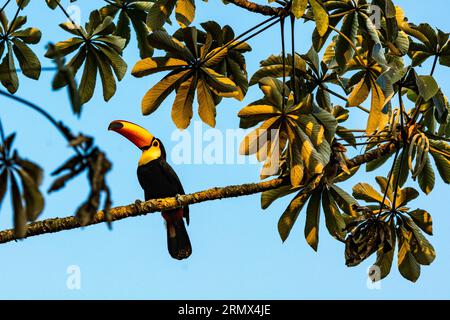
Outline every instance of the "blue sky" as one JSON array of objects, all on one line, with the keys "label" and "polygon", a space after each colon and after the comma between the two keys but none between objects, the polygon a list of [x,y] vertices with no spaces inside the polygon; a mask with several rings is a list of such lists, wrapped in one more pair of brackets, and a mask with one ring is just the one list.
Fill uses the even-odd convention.
[{"label": "blue sky", "polygon": [[[193,246],[193,254],[188,260],[176,261],[168,256],[163,221],[159,214],[129,219],[114,223],[112,232],[104,224],[0,245],[0,298],[113,299],[226,299],[431,299],[450,298],[450,280],[448,274],[450,263],[449,232],[450,218],[445,196],[449,194],[448,186],[439,179],[434,192],[428,197],[422,196],[411,205],[429,210],[434,220],[434,236],[430,239],[438,254],[432,266],[422,268],[422,274],[417,283],[413,284],[402,278],[394,265],[390,276],[382,281],[380,290],[369,290],[366,284],[366,270],[374,262],[373,257],[356,268],[347,268],[344,263],[344,246],[329,236],[324,225],[321,225],[319,252],[315,253],[305,242],[303,232],[305,214],[301,213],[299,219],[286,243],[282,244],[277,231],[278,218],[288,204],[289,198],[282,199],[265,211],[260,210],[260,195],[204,203],[191,206],[191,224],[188,229]],[[38,82],[21,77],[18,95],[36,102],[77,130],[96,136],[96,141],[114,162],[114,168],[109,177],[115,205],[128,204],[143,196],[135,174],[139,151],[126,141],[106,130],[110,120],[125,119],[142,124],[162,140],[169,151],[176,143],[170,139],[175,128],[170,119],[171,96],[151,117],[141,117],[140,102],[143,95],[162,75],[135,79],[128,72],[124,80],[118,84],[118,91],[108,104],[103,101],[100,89],[85,107],[82,117],[78,119],[71,114],[65,91],[53,92],[49,89],[53,74],[43,73]],[[7,132],[18,131],[17,146],[22,155],[45,165],[46,175],[44,190],[52,182],[48,174],[71,154],[64,140],[41,118],[17,103],[0,97],[0,116]],[[197,165],[174,165],[187,193],[212,187],[258,181],[259,167],[255,165]],[[217,20],[221,25],[230,24],[237,34],[265,19],[220,1],[197,2],[196,24],[208,20]],[[27,25],[41,28],[44,38],[34,49],[38,52],[44,67],[52,63],[43,57],[46,42],[70,38],[56,25],[65,20],[61,12],[48,10],[43,1],[32,1],[25,13],[29,16]],[[70,184],[65,190],[47,197],[47,206],[40,218],[70,216],[86,195],[86,185],[84,177]],[[441,0],[415,1],[397,0],[412,22],[426,22],[450,32],[450,23],[442,8],[447,2]],[[256,71],[260,60],[280,52],[279,28],[275,27],[251,41],[253,51],[246,56],[250,75]],[[228,99],[218,106],[217,127],[222,131],[238,127],[237,111],[260,96],[259,90],[254,86],[243,102]],[[297,24],[297,51],[305,53],[310,45],[311,24]],[[67,267],[77,265],[81,272],[81,290],[67,289]],[[0,211],[0,229],[11,227],[13,217],[7,200]],[[81,9],[82,21],[86,21],[90,10],[103,4],[99,1],[77,1]],[[359,181],[372,183],[374,175],[361,172],[358,177],[341,185],[348,191]],[[450,85],[445,77],[450,70],[439,67],[435,74],[445,93],[450,92]],[[138,56],[134,39],[124,54],[130,70]],[[348,127],[362,126],[362,114],[354,111]],[[15,5],[11,4],[7,11],[11,17]],[[428,64],[423,67],[423,75],[431,70]],[[377,174],[384,175],[389,168],[383,167]]]}]

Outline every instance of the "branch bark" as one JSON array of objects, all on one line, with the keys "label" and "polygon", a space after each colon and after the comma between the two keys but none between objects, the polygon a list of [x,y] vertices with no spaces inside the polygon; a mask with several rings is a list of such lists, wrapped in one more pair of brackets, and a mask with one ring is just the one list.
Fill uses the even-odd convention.
[{"label": "branch bark", "polygon": [[268,16],[285,16],[289,14],[284,8],[258,4],[247,0],[227,0],[227,2],[231,3],[246,10]]},{"label": "branch bark", "polygon": [[[274,179],[257,183],[229,186],[221,188],[213,188],[191,194],[179,196],[178,198],[155,199],[150,201],[112,208],[110,211],[111,221],[116,221],[131,217],[134,217],[151,213],[174,209],[188,205],[202,202],[227,198],[238,197],[262,192],[280,187],[283,183],[283,179]],[[74,216],[62,218],[55,218],[34,222],[28,225],[26,238],[39,235],[58,232],[83,227]],[[0,231],[0,244],[16,240],[13,229]],[[104,212],[99,211],[91,222],[86,225],[92,225],[107,222]]]},{"label": "branch bark", "polygon": [[[116,221],[131,217],[135,217],[165,210],[170,210],[184,206],[202,202],[248,195],[259,193],[278,188],[284,184],[284,180],[278,178],[258,183],[254,183],[230,186],[219,188],[217,187],[194,193],[180,196],[176,198],[155,199],[149,201],[112,208],[110,212],[111,221]],[[62,218],[53,218],[35,222],[28,225],[26,238],[39,235],[58,232],[83,227],[74,216]],[[389,142],[378,147],[366,153],[347,160],[347,165],[349,169],[363,164],[385,155],[395,152],[396,148],[395,142]],[[0,244],[16,240],[13,229],[0,231]],[[92,225],[107,222],[104,212],[99,211],[91,222],[84,226]]]}]

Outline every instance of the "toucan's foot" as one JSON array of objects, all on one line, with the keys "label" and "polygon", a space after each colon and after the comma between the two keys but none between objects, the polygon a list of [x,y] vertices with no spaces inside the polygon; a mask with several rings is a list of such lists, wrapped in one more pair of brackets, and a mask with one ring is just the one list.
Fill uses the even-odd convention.
[{"label": "toucan's foot", "polygon": [[140,208],[142,207],[143,202],[140,200],[139,199],[135,200],[135,204],[134,202],[135,206],[136,206]]},{"label": "toucan's foot", "polygon": [[181,199],[181,195],[180,194],[176,194],[175,197],[176,200],[179,206],[182,206],[182,203],[180,197]]}]

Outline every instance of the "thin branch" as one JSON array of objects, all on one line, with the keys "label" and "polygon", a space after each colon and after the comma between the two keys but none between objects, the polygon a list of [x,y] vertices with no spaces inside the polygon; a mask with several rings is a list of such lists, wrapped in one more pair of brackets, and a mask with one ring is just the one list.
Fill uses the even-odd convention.
[{"label": "thin branch", "polygon": [[[262,192],[280,187],[283,183],[283,179],[275,179],[258,183],[245,184],[220,188],[214,188],[187,195],[183,195],[176,198],[157,199],[135,204],[113,208],[109,212],[112,221],[116,221],[131,217],[135,217],[165,210],[169,210],[196,203],[227,198],[238,197]],[[65,230],[69,230],[82,227],[76,217],[72,217],[47,219],[29,224],[26,237],[36,236],[49,233],[53,233]],[[14,229],[6,230],[0,232],[0,243],[5,243],[15,240],[14,233]],[[102,223],[107,221],[104,212],[100,211],[88,225],[92,225]]]},{"label": "thin branch", "polygon": [[439,56],[437,55],[435,55],[435,56],[432,67],[430,74],[432,77],[434,73],[436,68]]},{"label": "thin branch", "polygon": [[11,0],[7,0],[5,4],[0,8],[0,13],[3,12],[6,7],[7,7]]},{"label": "thin branch", "polygon": [[[263,192],[281,187],[285,184],[284,180],[279,178],[262,182],[231,186],[220,188],[214,188],[187,195],[183,195],[176,198],[157,199],[135,204],[131,204],[127,206],[122,206],[111,209],[109,213],[111,221],[115,221],[165,210],[169,210],[197,203],[221,199],[244,196]],[[26,237],[28,237],[74,229],[82,227],[79,223],[76,217],[70,216],[71,217],[46,219],[42,221],[34,222],[28,225]],[[347,160],[347,167],[350,169],[370,161],[387,154],[395,152],[395,143],[389,142],[377,148],[357,157]],[[13,229],[0,231],[0,243],[5,243],[15,240]],[[92,225],[107,222],[104,212],[100,211],[88,225]]]},{"label": "thin branch", "polygon": [[295,18],[292,14],[290,17],[291,31],[291,46],[292,66],[292,75],[291,75],[293,90],[294,99],[294,103],[297,104],[298,103],[297,90],[296,82],[295,69],[296,64],[295,41]]},{"label": "thin branch", "polygon": [[244,0],[229,0],[226,2],[230,3],[247,10],[251,12],[253,12],[268,16],[286,16],[290,13],[283,8],[277,8],[265,5],[261,5],[250,1]]},{"label": "thin branch", "polygon": [[[280,20],[281,36],[281,41],[282,57],[282,61],[283,75],[282,79],[283,83],[282,88],[282,108],[284,111],[286,102],[285,99],[286,94],[285,90],[286,84],[286,61],[285,42],[284,27],[285,23],[285,19],[283,16]],[[294,86],[294,90],[295,92],[295,88]],[[292,70],[295,71],[295,69]]]},{"label": "thin branch", "polygon": [[13,19],[10,24],[5,34],[7,36],[9,35],[14,24],[19,14],[22,9],[22,7],[24,0],[21,0],[19,4],[18,3],[18,8]]},{"label": "thin branch", "polygon": [[80,28],[81,27],[77,25],[65,9],[58,0],[57,2],[57,6],[60,8],[63,13],[72,24],[75,28],[77,31],[77,32],[84,41],[86,41],[88,40],[81,30]]},{"label": "thin branch", "polygon": [[[1,89],[0,90],[0,95],[2,95],[8,98],[16,101],[30,108],[40,114],[50,122],[61,134],[69,143],[71,139],[63,129],[60,122],[58,121],[51,115],[45,110],[39,106],[23,98],[13,95],[8,92]],[[82,155],[78,148],[77,146],[71,146],[78,155]]]},{"label": "thin branch", "polygon": [[[347,98],[332,90],[325,86],[321,86],[322,89],[338,98],[346,102],[348,102],[348,100]],[[358,108],[363,111],[367,113],[371,113],[369,112],[371,111],[361,106],[355,106]]]},{"label": "thin branch", "polygon": [[363,164],[395,152],[397,148],[395,142],[391,141],[365,153],[361,155],[359,155],[351,159],[346,160],[346,164],[349,169]]}]

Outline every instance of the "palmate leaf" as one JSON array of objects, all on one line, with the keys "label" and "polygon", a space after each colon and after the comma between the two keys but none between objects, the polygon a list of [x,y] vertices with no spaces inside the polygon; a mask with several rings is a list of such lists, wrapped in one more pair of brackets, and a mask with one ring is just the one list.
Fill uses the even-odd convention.
[{"label": "palmate leaf", "polygon": [[166,56],[142,59],[135,64],[132,73],[135,77],[143,77],[157,72],[172,71],[150,89],[143,98],[141,107],[144,115],[149,115],[157,109],[170,93],[176,90],[176,95],[172,110],[172,118],[176,126],[181,129],[187,128],[192,117],[192,101],[197,90],[198,111],[200,118],[211,127],[215,127],[216,107],[222,97],[231,97],[241,100],[243,91],[239,89],[232,78],[235,74],[228,72],[227,68],[221,72],[219,67],[225,59],[228,59],[230,54],[238,51],[234,49],[230,50],[226,47],[212,45],[214,34],[200,32],[194,27],[187,27],[177,31],[172,37],[164,31],[155,31],[148,36],[149,42],[153,47],[166,51]]},{"label": "palmate leaf", "polygon": [[407,34],[416,39],[420,42],[411,42],[408,54],[412,61],[412,66],[414,67],[422,64],[431,57],[437,56],[439,59],[439,63],[444,66],[450,67],[450,47],[449,34],[439,30],[435,31],[429,24],[424,23],[417,26],[412,24],[402,24],[404,30]]},{"label": "palmate leaf", "polygon": [[[261,126],[246,136],[241,143],[240,152],[247,155],[256,154],[259,161],[269,160],[271,157],[262,157],[261,154],[265,154],[267,150],[271,150],[273,145],[278,147],[279,156],[288,144],[288,154],[290,178],[293,187],[299,186],[305,175],[310,176],[321,173],[330,160],[330,144],[337,127],[337,122],[331,114],[319,108],[314,108],[311,96],[307,96],[300,104],[295,105],[292,94],[287,86],[283,87],[283,83],[278,79],[267,77],[259,80],[259,85],[264,94],[264,98],[253,103],[242,109],[238,115],[241,119],[241,126],[246,128],[257,125],[259,122],[263,122]],[[273,136],[273,130],[278,134]],[[285,99],[285,105],[282,104]]]},{"label": "palmate leaf", "polygon": [[41,38],[41,32],[35,28],[20,29],[27,21],[26,17],[19,16],[9,24],[4,11],[0,12],[0,59],[2,59],[0,66],[0,80],[10,93],[14,93],[18,90],[19,82],[15,65],[14,58],[18,61],[20,69],[24,76],[35,80],[39,79],[41,70],[41,64],[35,53],[30,49],[29,45],[38,43]]},{"label": "palmate leaf", "polygon": [[364,60],[359,58],[354,60],[354,65],[351,69],[364,69],[356,73],[349,79],[349,85],[352,89],[348,99],[348,107],[355,107],[360,105],[368,98],[370,91],[372,95],[371,100],[371,107],[366,129],[366,134],[371,134],[378,129],[383,129],[389,120],[389,111],[386,107],[388,100],[380,84],[377,80],[381,74],[381,67],[377,62],[369,58]]},{"label": "palmate leaf", "polygon": [[[77,37],[56,43],[53,48],[48,49],[45,56],[49,58],[55,58],[58,54],[64,56],[76,51],[75,55],[70,60],[65,67],[71,71],[75,76],[84,64],[81,80],[78,89],[80,97],[80,104],[84,104],[92,98],[96,86],[97,74],[99,74],[103,88],[103,96],[105,101],[109,101],[116,91],[116,80],[121,81],[125,74],[127,65],[121,56],[123,48],[125,47],[126,39],[113,34],[115,27],[111,16],[101,16],[100,11],[94,11],[90,13],[89,21],[84,28],[65,23],[59,25],[61,28],[70,33],[77,35]],[[55,87],[62,87],[67,85],[71,82],[60,81],[54,84]],[[80,113],[81,109],[76,108],[73,112]]]},{"label": "palmate leaf", "polygon": [[100,9],[99,10],[102,16],[106,16],[117,17],[116,29],[114,34],[126,40],[125,46],[127,46],[131,37],[131,27],[132,25],[136,35],[136,38],[141,58],[151,57],[153,54],[153,49],[148,42],[147,37],[150,31],[146,24],[147,15],[154,4],[154,1],[148,0],[114,0],[114,4],[109,4]]},{"label": "palmate leaf", "polygon": [[84,135],[74,136],[67,127],[63,127],[67,135],[71,140],[69,146],[78,147],[83,153],[72,156],[51,173],[56,177],[52,183],[48,191],[50,193],[60,190],[65,187],[67,183],[84,173],[87,175],[89,186],[89,191],[87,199],[77,208],[76,216],[81,225],[85,225],[91,221],[102,206],[108,221],[110,221],[109,210],[112,204],[111,193],[106,181],[106,176],[113,166],[104,153],[96,145],[95,147],[93,138]]},{"label": "palmate leaf", "polygon": [[28,160],[21,158],[17,152],[12,149],[12,145],[14,140],[14,135],[9,135],[0,147],[0,208],[9,186],[14,217],[14,229],[16,238],[22,238],[26,236],[27,228],[27,223],[35,221],[44,209],[44,199],[42,194],[39,189],[42,182],[43,170],[36,164]]},{"label": "palmate leaf", "polygon": [[[361,0],[353,1],[344,0],[340,1],[324,1],[323,5],[325,9],[330,15],[329,24],[335,27],[342,21],[342,25],[336,40],[333,43],[336,61],[340,67],[345,68],[354,56],[355,52],[353,44],[356,44],[356,37],[361,34],[365,44],[371,46],[369,52],[373,45],[381,43],[379,32],[371,19],[372,14],[370,4],[365,0]],[[315,30],[313,37],[313,45],[318,51],[326,42],[331,32],[320,32],[320,30]],[[382,11],[382,18],[392,15],[386,11]],[[391,21],[393,21],[391,16]]]},{"label": "palmate leaf", "polygon": [[282,240],[285,241],[289,235],[301,211],[307,203],[306,220],[304,235],[307,243],[317,252],[319,237],[319,226],[321,207],[324,214],[325,222],[330,235],[343,242],[344,238],[346,221],[354,212],[352,206],[357,204],[356,200],[351,196],[334,184],[326,181],[331,181],[331,178],[324,179],[324,175],[320,174],[306,181],[301,188],[283,187],[271,193],[263,194],[262,200],[265,200],[265,208],[276,199],[287,195],[299,189],[299,191],[280,218],[278,224],[278,229]]},{"label": "palmate leaf", "polygon": [[381,177],[376,178],[382,192],[386,194],[389,201],[381,211],[379,205],[382,201],[382,196],[367,184],[359,184],[354,187],[354,193],[355,197],[378,205],[370,205],[366,207],[361,207],[363,212],[362,218],[356,218],[350,237],[347,237],[346,252],[346,257],[350,258],[350,265],[358,264],[377,251],[377,257],[375,264],[378,268],[379,274],[373,275],[375,282],[389,275],[392,263],[396,239],[398,244],[398,268],[403,277],[413,282],[417,281],[420,274],[420,265],[429,265],[435,260],[435,250],[422,233],[421,229],[428,234],[432,234],[432,217],[427,211],[419,209],[411,211],[404,206],[409,202],[418,197],[419,193],[414,188],[399,188],[394,192],[392,183],[388,184],[388,179]]}]

